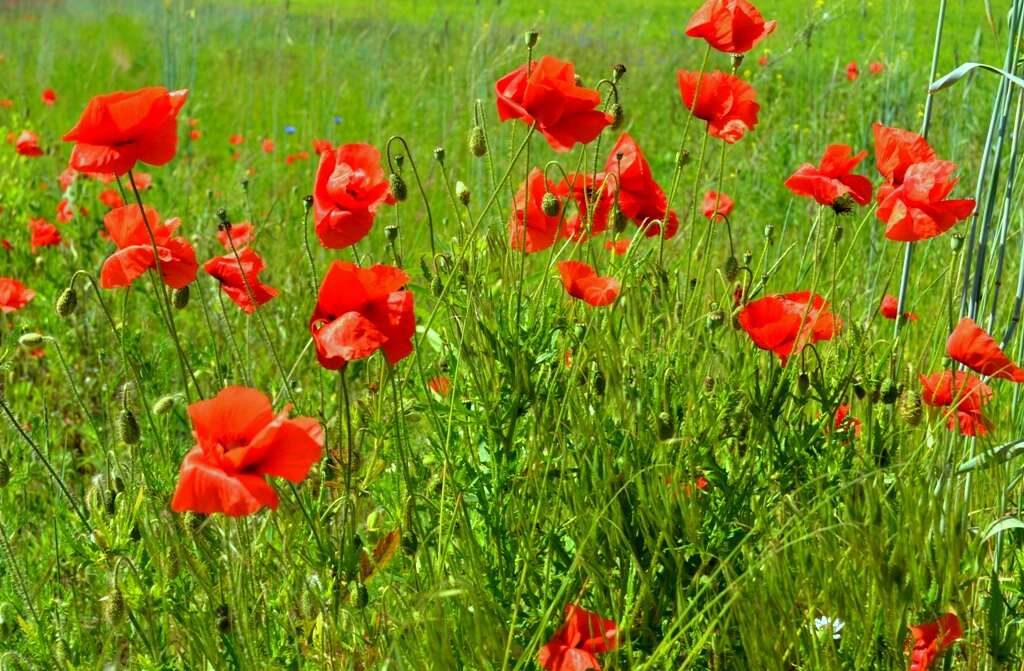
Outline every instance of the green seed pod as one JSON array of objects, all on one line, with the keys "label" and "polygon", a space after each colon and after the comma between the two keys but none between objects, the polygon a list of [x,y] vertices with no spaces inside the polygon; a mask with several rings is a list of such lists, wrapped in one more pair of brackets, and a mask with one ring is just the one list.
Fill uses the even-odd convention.
[{"label": "green seed pod", "polygon": [[624,111],[622,105],[618,103],[613,103],[610,108],[609,113],[612,117],[612,121],[610,127],[612,130],[616,130],[620,128],[624,121]]},{"label": "green seed pod", "polygon": [[46,339],[40,333],[30,332],[22,335],[19,339],[19,344],[24,347],[31,348],[35,348],[43,345]]},{"label": "green seed pod", "polygon": [[306,195],[303,199],[303,203],[304,211],[307,215],[312,208],[314,203],[314,199],[312,195]]},{"label": "green seed pod", "polygon": [[706,327],[710,330],[716,329],[724,323],[725,317],[724,311],[715,304],[710,311],[706,315]]},{"label": "green seed pod", "polygon": [[7,461],[0,456],[0,488],[6,487],[10,480],[11,472],[10,467]]},{"label": "green seed pod", "polygon": [[140,429],[137,421],[133,413],[127,409],[122,409],[118,417],[117,427],[119,437],[126,445],[137,445],[140,439]]},{"label": "green seed pod", "polygon": [[471,192],[465,183],[461,181],[457,181],[455,187],[455,194],[458,200],[464,205],[468,206],[471,200]]},{"label": "green seed pod", "polygon": [[728,282],[733,282],[739,274],[740,270],[740,266],[738,260],[734,255],[730,255],[725,262],[722,269],[723,275]]},{"label": "green seed pod", "polygon": [[885,378],[882,382],[879,389],[879,395],[882,402],[887,405],[895,403],[898,399],[901,391],[896,381],[891,378]]},{"label": "green seed pod", "polygon": [[611,215],[611,222],[614,233],[622,233],[625,231],[628,221],[617,204],[613,208]]},{"label": "green seed pod", "polygon": [[482,157],[487,154],[488,149],[487,145],[486,136],[482,127],[475,126],[470,130],[468,142],[471,153],[477,157]]},{"label": "green seed pod", "polygon": [[190,289],[188,285],[184,286],[184,287],[173,289],[172,294],[172,303],[175,309],[182,310],[186,308],[189,302],[190,296]]},{"label": "green seed pod", "polygon": [[743,257],[743,266],[749,266],[752,260],[753,254],[750,250],[744,252]]},{"label": "green seed pod", "polygon": [[406,200],[408,195],[408,189],[405,181],[399,174],[393,173],[389,177],[390,190],[396,201],[402,202]]},{"label": "green seed pod", "polygon": [[524,42],[527,48],[531,49],[536,46],[539,38],[539,33],[534,30],[528,30],[524,35]]},{"label": "green seed pod", "polygon": [[153,412],[157,415],[162,415],[166,414],[172,410],[177,401],[177,395],[171,394],[162,397],[155,402],[153,406]]},{"label": "green seed pod", "polygon": [[545,192],[541,203],[544,214],[549,217],[554,217],[558,215],[561,207],[558,197],[554,194],[550,192]]},{"label": "green seed pod", "polygon": [[110,626],[115,626],[120,623],[125,613],[126,606],[123,594],[116,586],[102,601],[102,612],[105,622]]},{"label": "green seed pod", "polygon": [[899,408],[899,413],[902,419],[910,426],[916,426],[921,422],[923,415],[922,399],[919,393],[915,391],[910,391],[903,395],[900,401]]},{"label": "green seed pod", "polygon": [[657,429],[659,440],[666,441],[674,437],[675,433],[675,424],[671,415],[667,412],[661,412],[657,418]]},{"label": "green seed pod", "polygon": [[431,282],[431,292],[436,296],[440,296],[443,292],[444,288],[444,284],[439,277],[435,277]]},{"label": "green seed pod", "polygon": [[56,311],[59,316],[64,319],[68,318],[76,309],[78,301],[77,293],[73,287],[69,286],[60,294],[55,305]]}]

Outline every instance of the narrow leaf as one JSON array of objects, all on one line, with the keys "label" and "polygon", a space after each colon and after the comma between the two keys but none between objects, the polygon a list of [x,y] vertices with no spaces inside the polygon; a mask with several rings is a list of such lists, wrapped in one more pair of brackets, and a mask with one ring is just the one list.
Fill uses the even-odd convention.
[{"label": "narrow leaf", "polygon": [[1001,69],[990,65],[979,63],[969,62],[960,65],[952,71],[932,83],[929,88],[929,93],[935,93],[951,86],[975,69],[980,69],[989,71],[1000,75],[1018,87],[1024,89],[1024,80]]}]

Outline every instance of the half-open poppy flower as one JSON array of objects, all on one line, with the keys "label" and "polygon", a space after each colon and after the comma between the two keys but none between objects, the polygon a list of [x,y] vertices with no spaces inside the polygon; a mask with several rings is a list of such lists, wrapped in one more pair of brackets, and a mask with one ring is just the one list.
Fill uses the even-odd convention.
[{"label": "half-open poppy flower", "polygon": [[232,253],[209,260],[204,266],[204,270],[219,281],[221,289],[234,302],[248,314],[252,314],[256,308],[266,303],[279,294],[277,290],[270,286],[262,283],[258,275],[265,267],[265,261],[251,248],[247,247],[238,252],[238,258]]},{"label": "half-open poppy flower", "polygon": [[620,285],[617,279],[610,277],[600,277],[592,267],[582,262],[569,260],[557,263],[564,288],[569,295],[596,307],[609,305],[615,301],[620,291]]},{"label": "half-open poppy flower", "polygon": [[638,145],[628,133],[622,133],[610,152],[605,168],[605,173],[621,212],[625,217],[644,229],[645,235],[653,237],[663,233],[665,238],[671,238],[677,232],[679,223],[675,211],[666,213],[667,199],[664,192],[654,179],[650,166]]},{"label": "half-open poppy flower", "polygon": [[0,277],[0,312],[9,313],[19,310],[26,306],[36,295],[34,291],[28,288],[16,279],[5,277]]},{"label": "half-open poppy flower", "polygon": [[119,193],[113,189],[105,189],[98,196],[99,200],[109,209],[113,209],[124,206],[125,204]]},{"label": "half-open poppy flower", "polygon": [[913,164],[905,170],[903,183],[895,187],[886,184],[881,186],[878,192],[879,206],[876,213],[879,219],[886,223],[885,237],[891,240],[908,242],[924,240],[942,234],[958,222],[969,217],[974,210],[975,203],[973,199],[946,199],[959,180],[951,177],[956,168],[955,164],[948,161],[935,160]]},{"label": "half-open poppy flower", "polygon": [[347,144],[338,147],[335,151],[322,153],[314,187],[314,215],[316,231],[323,246],[332,249],[340,249],[353,245],[367,235],[371,228],[380,203],[393,203],[384,171],[381,165],[381,154],[377,148],[368,144]]},{"label": "half-open poppy flower", "polygon": [[90,100],[76,125],[62,137],[64,141],[75,142],[69,164],[81,173],[111,173],[120,176],[132,169],[138,161],[157,166],[166,164],[173,159],[177,148],[177,116],[188,95],[188,90],[170,92],[160,85],[129,92],[120,91],[95,97]]},{"label": "half-open poppy flower", "polygon": [[31,131],[23,130],[17,137],[15,141],[15,149],[18,154],[29,157],[37,157],[43,155],[43,150],[39,145],[37,135]]},{"label": "half-open poppy flower", "polygon": [[876,122],[873,126],[876,165],[878,170],[888,182],[895,186],[902,184],[907,168],[916,163],[932,161],[936,158],[935,153],[923,137],[910,131],[886,126]]},{"label": "half-open poppy flower", "polygon": [[[883,299],[880,305],[880,312],[886,319],[894,320],[897,318],[898,306],[898,299],[894,296],[886,294]],[[904,319],[911,321],[918,321],[918,315],[908,311],[903,314]]]},{"label": "half-open poppy flower", "polygon": [[509,243],[511,248],[526,253],[532,253],[551,247],[559,233],[559,227],[562,221],[562,204],[559,205],[558,212],[550,216],[545,214],[542,204],[545,193],[555,191],[557,186],[551,181],[545,179],[543,171],[535,167],[530,172],[527,180],[515,194],[513,208],[509,221]]},{"label": "half-open poppy flower", "polygon": [[717,216],[721,216],[728,217],[734,208],[734,201],[727,195],[710,189],[705,195],[702,204],[702,212],[704,216],[710,220]]},{"label": "half-open poppy flower", "polygon": [[850,173],[867,155],[867,151],[862,151],[854,155],[851,146],[839,144],[828,145],[818,166],[807,163],[800,166],[785,182],[785,186],[796,195],[810,197],[823,206],[834,206],[840,198],[847,195],[859,205],[865,205],[870,201],[872,190],[871,181],[866,177]]},{"label": "half-open poppy flower", "polygon": [[1024,370],[1011,361],[991,336],[977,325],[971,318],[963,317],[947,340],[947,353],[954,360],[963,364],[983,376],[1000,378],[1020,383],[1024,381]]},{"label": "half-open poppy flower", "polygon": [[222,389],[214,398],[191,404],[188,408],[196,444],[186,455],[180,469],[179,480],[170,507],[177,512],[191,511],[204,514],[223,513],[232,516],[250,515],[264,507],[277,509],[278,497],[266,479],[268,475],[283,478],[293,483],[301,482],[321,456],[325,435],[318,421],[309,417],[288,418],[289,407],[275,415],[268,397],[256,389],[235,386]]},{"label": "half-open poppy flower", "polygon": [[60,233],[56,226],[48,222],[44,219],[33,219],[29,221],[28,227],[30,232],[31,249],[34,254],[39,248],[58,245],[62,240]]},{"label": "half-open poppy flower", "polygon": [[615,622],[573,604],[566,604],[565,609],[565,622],[541,649],[538,654],[538,662],[545,671],[600,671],[601,667],[595,655],[615,650],[618,644],[618,630]]},{"label": "half-open poppy flower", "polygon": [[747,0],[707,0],[690,19],[685,32],[687,36],[706,40],[711,47],[724,53],[739,54],[748,52],[759,42],[776,28],[776,21],[765,21],[758,9]]},{"label": "half-open poppy flower", "polygon": [[950,430],[958,429],[961,434],[969,436],[986,435],[989,430],[989,423],[982,413],[982,408],[992,397],[992,389],[973,374],[960,371],[953,373],[946,371],[925,376],[920,374],[919,379],[922,385],[922,401],[928,405],[935,407],[951,407],[947,419],[947,425]]},{"label": "half-open poppy flower", "polygon": [[229,232],[222,229],[218,231],[217,236],[218,241],[224,249],[230,250],[232,245],[239,250],[245,247],[252,241],[254,232],[253,225],[247,221],[236,222],[231,224]]},{"label": "half-open poppy flower", "polygon": [[390,364],[394,364],[412,353],[412,338],[415,332],[415,321],[412,293],[404,289],[410,278],[401,269],[385,265],[362,268],[344,261],[334,261],[328,270],[319,291],[317,305],[308,325],[316,345],[319,362],[324,368],[335,370],[344,367],[347,362],[369,357],[378,350],[382,350]]},{"label": "half-open poppy flower", "polygon": [[153,242],[145,226],[148,220],[159,256],[159,267],[164,283],[173,288],[183,288],[195,279],[198,268],[194,249],[185,238],[172,236],[181,222],[175,217],[162,224],[156,210],[145,205],[145,222],[142,213],[135,204],[110,210],[104,217],[104,225],[111,240],[117,245],[117,249],[103,264],[100,275],[102,288],[119,288],[128,286],[147,271],[157,267],[157,259],[154,254]]},{"label": "half-open poppy flower", "polygon": [[927,671],[935,660],[957,640],[963,636],[963,630],[958,617],[953,613],[946,613],[933,622],[909,626],[913,640],[913,645],[910,651],[911,659],[910,671]]},{"label": "half-open poppy flower", "polygon": [[729,143],[735,143],[756,126],[760,107],[756,100],[756,92],[751,85],[738,77],[720,71],[704,72],[679,70],[676,75],[683,103],[695,117],[706,121],[708,133]]},{"label": "half-open poppy flower", "polygon": [[57,98],[55,91],[51,88],[47,88],[42,92],[41,97],[42,102],[49,106],[55,105]]},{"label": "half-open poppy flower", "polygon": [[781,295],[770,295],[746,304],[738,315],[738,321],[757,347],[772,351],[785,366],[789,356],[797,354],[808,344],[831,339],[841,329],[841,321],[830,312],[828,303],[816,293],[813,298],[808,290]]},{"label": "half-open poppy flower", "polygon": [[577,85],[573,64],[546,55],[538,61],[523,65],[502,77],[496,82],[497,106],[500,120],[518,119],[529,126],[536,124],[537,130],[543,134],[551,147],[557,151],[570,151],[576,143],[588,143],[596,138],[602,130],[613,122],[612,116],[597,109],[601,102],[598,91]]}]

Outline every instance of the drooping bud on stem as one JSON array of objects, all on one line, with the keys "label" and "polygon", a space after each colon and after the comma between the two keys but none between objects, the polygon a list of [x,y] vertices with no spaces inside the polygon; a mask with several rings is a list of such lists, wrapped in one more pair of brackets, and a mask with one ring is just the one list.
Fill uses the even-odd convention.
[{"label": "drooping bud on stem", "polygon": [[183,287],[172,289],[172,303],[175,309],[182,310],[186,308],[189,303],[190,295],[190,286],[188,285]]},{"label": "drooping bud on stem", "polygon": [[390,190],[396,201],[401,202],[406,201],[408,194],[407,184],[398,173],[392,173],[389,178]]},{"label": "drooping bud on stem", "polygon": [[34,348],[42,346],[45,341],[45,336],[35,332],[30,332],[22,335],[19,339],[19,344],[24,347],[29,348]]},{"label": "drooping bud on stem", "polygon": [[557,196],[551,192],[545,192],[542,198],[541,208],[545,215],[549,217],[557,216],[560,210],[561,205]]},{"label": "drooping bud on stem", "polygon": [[56,302],[55,306],[57,314],[63,319],[67,319],[76,309],[78,301],[77,293],[73,286],[68,286],[59,296]]}]

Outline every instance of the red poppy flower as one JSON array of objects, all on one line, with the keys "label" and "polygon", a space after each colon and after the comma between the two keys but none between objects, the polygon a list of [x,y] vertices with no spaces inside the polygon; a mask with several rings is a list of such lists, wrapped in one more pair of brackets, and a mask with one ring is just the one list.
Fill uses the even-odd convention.
[{"label": "red poppy flower", "polygon": [[314,139],[312,144],[315,154],[320,155],[326,152],[333,152],[334,148],[332,144],[329,140],[321,139]]},{"label": "red poppy flower", "polygon": [[411,354],[415,323],[412,293],[403,288],[410,279],[401,269],[385,265],[377,265],[365,269],[344,261],[334,261],[328,270],[319,291],[317,305],[308,325],[316,345],[318,359],[323,367],[333,370],[341,368],[348,362],[368,357],[378,350],[382,350],[390,364],[394,364]]},{"label": "red poppy flower", "polygon": [[827,147],[818,167],[808,163],[803,164],[785,181],[785,186],[796,195],[810,197],[820,204],[826,206],[833,206],[839,198],[847,195],[860,205],[865,205],[870,201],[872,190],[871,181],[866,177],[850,173],[867,155],[867,151],[862,151],[854,155],[851,146],[839,144],[832,144]]},{"label": "red poppy flower", "polygon": [[202,136],[201,130],[196,129],[192,129],[189,133],[190,140],[195,141],[199,140]]},{"label": "red poppy flower", "polygon": [[32,253],[35,253],[39,248],[58,245],[62,240],[61,236],[56,226],[48,222],[44,219],[31,219],[28,225],[31,235],[31,247]]},{"label": "red poppy flower", "polygon": [[28,288],[17,280],[7,277],[0,277],[0,312],[9,313],[19,310],[27,305],[36,295],[34,291]]},{"label": "red poppy flower", "polygon": [[936,160],[912,164],[905,172],[903,183],[896,187],[887,184],[880,187],[878,192],[879,206],[876,213],[879,219],[886,223],[886,239],[908,242],[924,240],[942,234],[958,222],[969,217],[974,210],[975,203],[973,199],[946,199],[959,180],[950,177],[957,167],[953,162]]},{"label": "red poppy flower", "polygon": [[95,97],[90,100],[76,125],[62,139],[75,143],[69,165],[82,173],[111,173],[120,176],[132,169],[138,161],[152,165],[164,165],[174,158],[177,146],[177,116],[188,95],[188,90],[169,92],[165,87],[149,87],[130,92],[121,91]]},{"label": "red poppy flower", "polygon": [[[562,222],[562,236],[576,240],[585,239],[586,233],[595,236],[607,230],[610,214],[614,203],[613,186],[604,172],[595,174],[583,173],[571,173],[556,186],[553,192],[561,198],[572,198],[576,206],[576,213]],[[533,216],[532,210],[528,216],[528,224]],[[533,195],[531,183],[531,201]]]},{"label": "red poppy flower", "polygon": [[616,649],[618,642],[618,632],[616,623],[572,604],[566,604],[565,609],[565,622],[541,649],[538,654],[538,662],[545,671],[586,671],[592,669],[597,671],[601,668],[594,654],[611,652]]},{"label": "red poppy flower", "polygon": [[762,67],[766,67],[769,63],[769,59],[767,54],[762,54],[758,59],[758,64]]},{"label": "red poppy flower", "polygon": [[612,304],[618,296],[620,291],[620,284],[617,279],[610,277],[600,277],[592,267],[579,261],[564,261],[557,264],[563,285],[567,293],[572,297],[582,300],[592,306],[598,307]]},{"label": "red poppy flower", "polygon": [[947,340],[947,353],[954,360],[963,364],[983,376],[994,377],[1020,383],[1024,381],[1024,370],[1013,363],[990,335],[980,328],[972,319],[965,317],[958,324]]},{"label": "red poppy flower", "polygon": [[272,153],[275,149],[275,144],[273,140],[269,138],[262,139],[261,147],[264,153]]},{"label": "red poppy flower", "polygon": [[[883,298],[880,307],[880,311],[883,317],[892,320],[896,320],[898,309],[898,299],[894,296],[887,294]],[[904,318],[910,321],[918,321],[918,315],[908,311],[903,313]]]},{"label": "red poppy flower", "polygon": [[[142,171],[133,171],[133,177],[136,187],[140,191],[144,191],[150,188],[152,184],[152,175]],[[113,181],[113,175],[111,175],[111,181]]]},{"label": "red poppy flower", "polygon": [[546,215],[542,208],[544,193],[556,190],[554,183],[544,178],[543,171],[535,167],[529,174],[527,182],[521,185],[514,198],[514,206],[508,223],[510,248],[528,253],[540,251],[551,246],[559,232],[559,226],[562,220],[561,205],[558,212],[552,216]]},{"label": "red poppy flower", "polygon": [[9,99],[0,99],[0,108],[4,108],[9,109],[13,107],[13,100]]},{"label": "red poppy flower", "polygon": [[243,248],[251,242],[254,232],[253,225],[247,221],[240,221],[242,222],[232,223],[230,230],[230,244],[229,241],[229,233],[223,230],[219,230],[217,234],[218,241],[224,249],[230,250],[232,243],[237,250]]},{"label": "red poppy flower", "polygon": [[449,395],[451,388],[451,384],[450,380],[447,376],[441,375],[442,376],[437,376],[428,381],[428,388],[432,391],[443,397]]},{"label": "red poppy flower", "polygon": [[859,437],[861,432],[861,421],[857,418],[849,415],[851,409],[848,404],[843,404],[837,408],[834,416],[833,429],[839,433]]},{"label": "red poppy flower", "polygon": [[855,81],[859,76],[859,69],[856,61],[850,61],[846,67],[846,76],[849,81]]},{"label": "red poppy flower", "polygon": [[288,418],[289,407],[275,415],[268,397],[256,389],[233,386],[221,390],[214,398],[193,403],[188,408],[196,444],[186,455],[181,466],[178,484],[170,506],[176,512],[191,511],[204,514],[223,513],[232,516],[250,515],[264,507],[277,509],[278,501],[276,493],[266,480],[267,475],[283,478],[293,483],[300,483],[321,456],[324,442],[324,433],[318,421],[309,417]]},{"label": "red poppy flower", "polygon": [[[706,121],[709,134],[731,144],[736,142],[756,126],[760,107],[756,100],[756,92],[750,84],[733,75],[718,71],[706,73],[678,70],[677,79],[682,99],[685,105],[695,117]],[[700,88],[697,92],[698,80]]]},{"label": "red poppy flower", "polygon": [[5,239],[0,239],[0,246],[6,251],[13,251],[13,246],[9,240]]},{"label": "red poppy flower", "polygon": [[982,413],[983,406],[991,399],[992,390],[977,377],[969,373],[958,371],[953,374],[947,371],[926,376],[920,374],[919,379],[922,385],[922,400],[927,404],[934,407],[952,407],[955,413],[951,410],[947,418],[947,425],[950,430],[958,429],[961,434],[969,436],[986,435],[989,430],[989,423]]},{"label": "red poppy flower", "polygon": [[[103,264],[100,275],[102,288],[117,288],[129,286],[133,281],[157,265],[152,242],[141,213],[135,204],[110,210],[104,217],[104,225],[112,241],[117,245],[117,249]],[[162,224],[156,210],[145,205],[145,216],[151,228],[159,256],[159,266],[165,284],[174,288],[181,288],[191,283],[196,277],[198,266],[194,250],[185,238],[172,236],[181,222],[175,217]]]},{"label": "red poppy flower", "polygon": [[710,220],[717,215],[728,217],[734,207],[734,201],[727,195],[710,189],[705,195],[702,204],[702,212],[704,216]]},{"label": "red poppy flower", "polygon": [[573,64],[546,55],[538,61],[523,65],[499,79],[496,84],[497,106],[500,120],[518,119],[529,126],[534,124],[555,151],[570,151],[576,143],[588,143],[596,138],[604,128],[613,122],[611,115],[596,109],[601,102],[599,93],[595,90],[577,86]]},{"label": "red poppy flower", "polygon": [[15,141],[15,149],[18,154],[29,157],[37,157],[43,155],[44,152],[38,143],[38,139],[35,133],[24,129],[17,137]]},{"label": "red poppy flower", "polygon": [[609,240],[604,243],[604,248],[617,256],[625,255],[628,250],[632,240],[628,238],[623,238],[614,242]]},{"label": "red poppy flower", "polygon": [[113,189],[104,189],[99,195],[99,199],[104,205],[110,209],[112,209],[124,206],[124,202],[119,193]]},{"label": "red poppy flower", "polygon": [[707,0],[690,19],[685,32],[687,36],[706,40],[711,47],[725,53],[740,54],[748,52],[759,42],[776,28],[776,20],[765,22],[763,17],[756,7],[746,0]]},{"label": "red poppy flower", "polygon": [[221,289],[234,302],[248,314],[252,314],[256,308],[266,303],[279,294],[272,286],[263,284],[258,275],[265,268],[265,262],[253,249],[247,247],[238,253],[238,258],[232,253],[209,260],[204,266],[204,270],[219,281]]},{"label": "red poppy flower", "polygon": [[807,290],[783,295],[769,295],[745,305],[738,315],[738,321],[757,347],[771,351],[779,357],[782,365],[786,365],[789,356],[798,354],[805,345],[831,339],[841,328],[842,322],[830,312],[828,303],[819,295],[812,296]]},{"label": "red poppy flower", "polygon": [[65,223],[70,222],[74,217],[74,211],[68,199],[64,198],[58,202],[56,210],[56,218],[58,222]]},{"label": "red poppy flower", "polygon": [[604,169],[621,212],[625,217],[643,228],[646,236],[651,237],[664,233],[665,238],[672,238],[678,230],[679,221],[675,211],[666,213],[667,199],[664,192],[654,179],[649,165],[640,148],[628,133],[622,133],[610,153]]},{"label": "red poppy flower", "polygon": [[[888,127],[876,122],[872,125],[875,144],[875,158],[877,168],[884,178],[894,186],[902,184],[907,170],[912,164],[936,160],[935,153],[923,137],[910,131]],[[879,192],[879,201],[883,200]]]},{"label": "red poppy flower", "polygon": [[228,141],[230,145],[235,146],[242,144],[244,140],[243,136],[239,134],[231,134]]},{"label": "red poppy flower", "polygon": [[322,154],[316,176],[314,188],[314,216],[316,231],[323,246],[330,249],[340,249],[353,245],[367,235],[372,225],[377,209],[381,203],[394,203],[384,171],[381,165],[381,156],[377,148],[369,144],[347,144],[338,147],[336,151]]},{"label": "red poppy flower", "polygon": [[878,75],[882,73],[885,67],[883,63],[876,61],[870,63],[869,67],[869,71],[874,75]]},{"label": "red poppy flower", "polygon": [[47,105],[50,106],[54,105],[57,99],[55,91],[51,88],[47,88],[42,92],[41,97],[42,102]]},{"label": "red poppy flower", "polygon": [[910,626],[910,630],[913,638],[913,646],[911,650],[911,662],[910,671],[927,671],[935,660],[957,640],[963,636],[961,624],[958,617],[953,613],[946,613],[933,622]]}]

